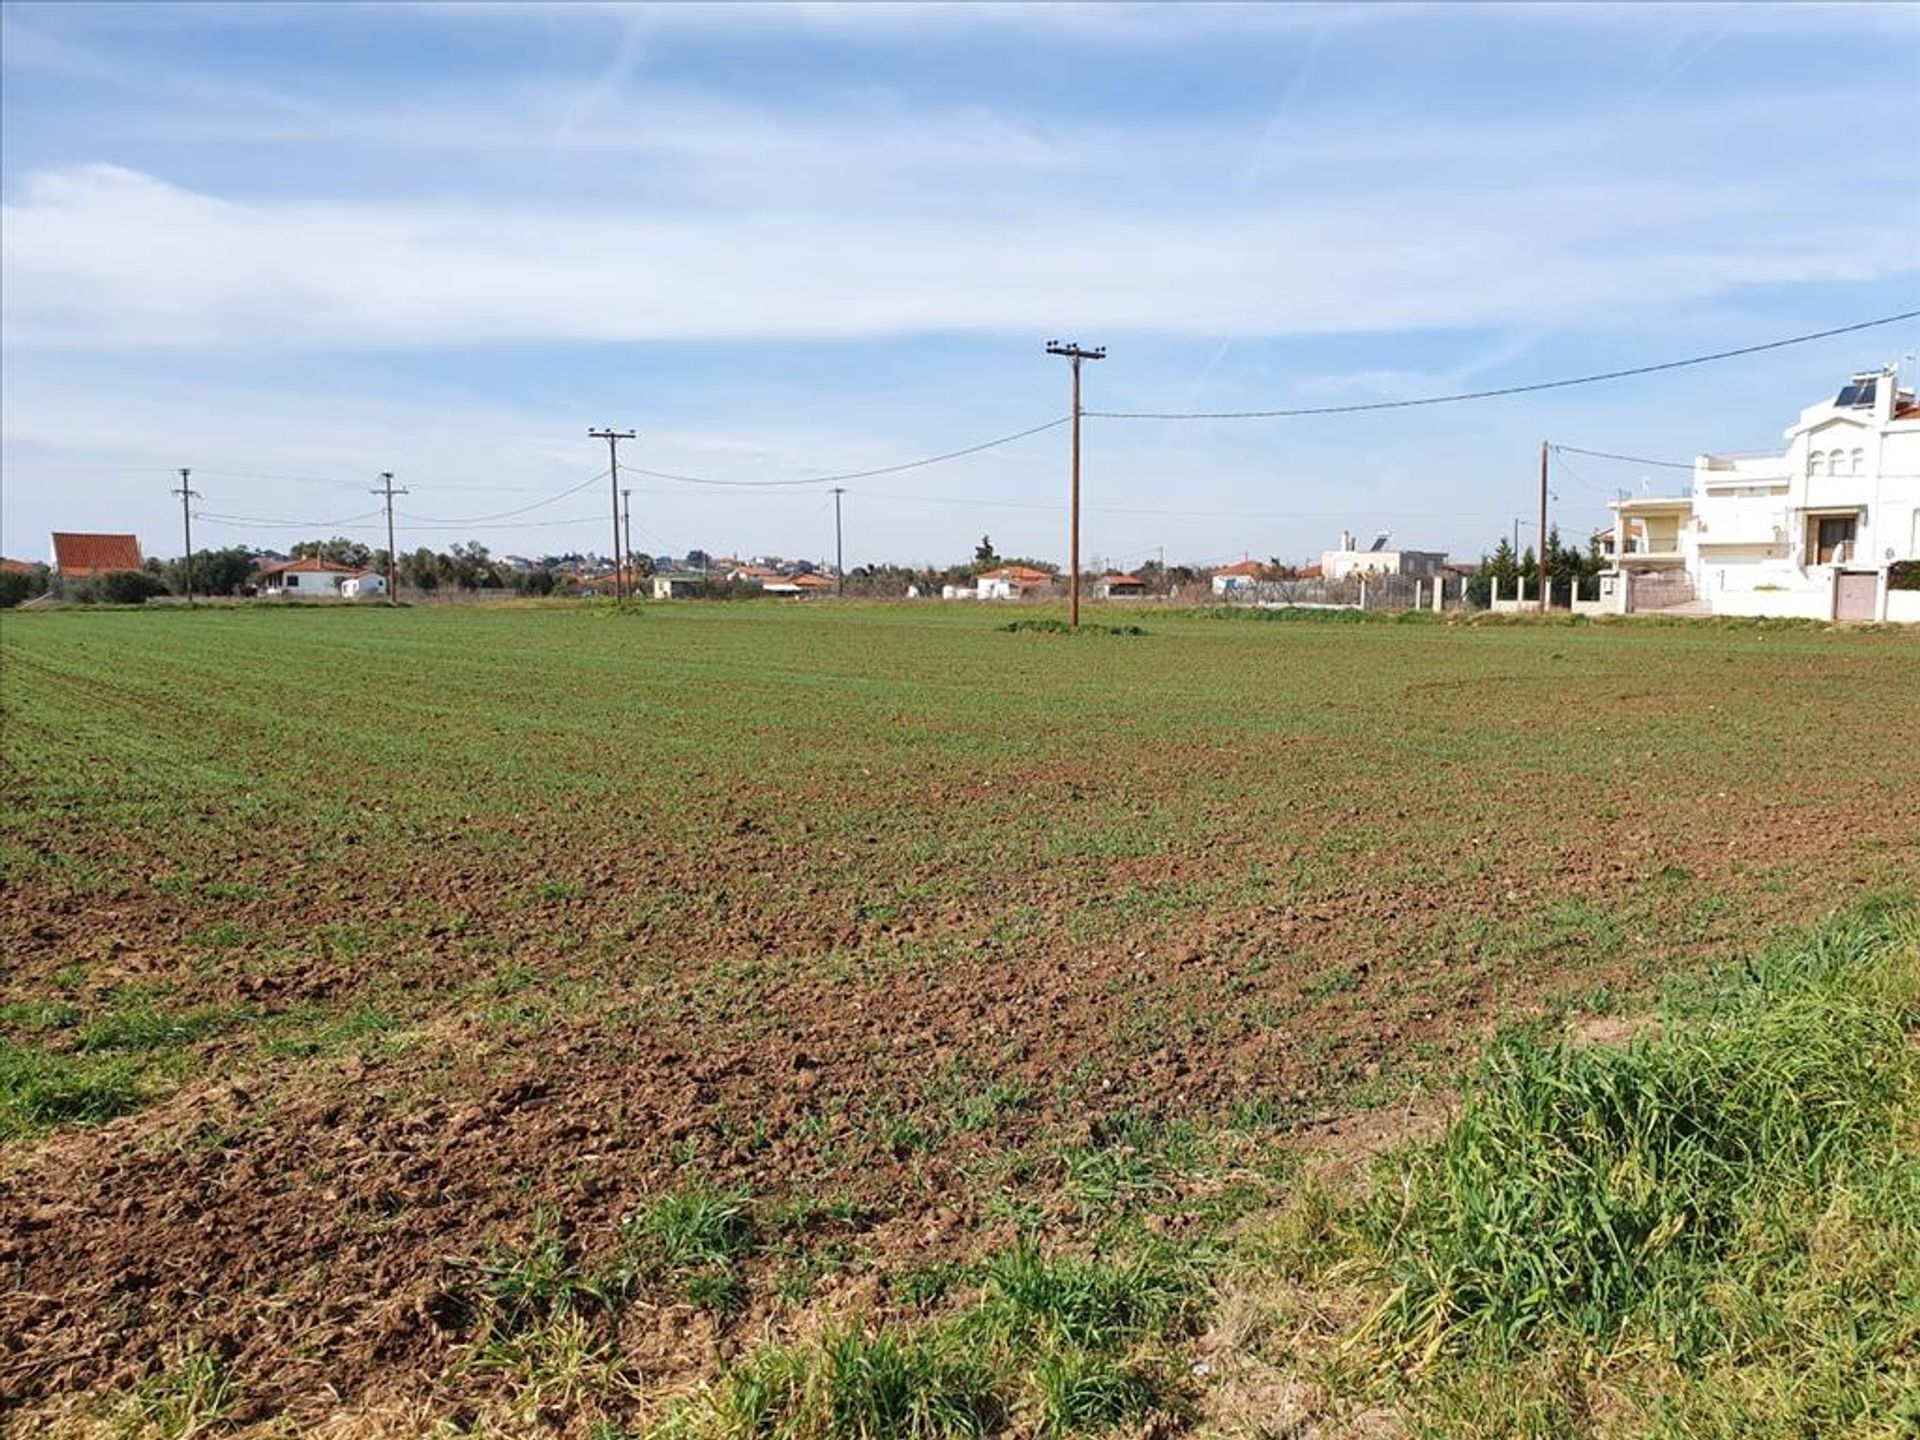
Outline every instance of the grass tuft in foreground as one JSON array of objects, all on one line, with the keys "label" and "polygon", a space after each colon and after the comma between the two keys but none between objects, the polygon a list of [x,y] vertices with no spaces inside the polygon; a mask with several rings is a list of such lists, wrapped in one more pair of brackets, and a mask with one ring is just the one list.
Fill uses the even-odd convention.
[{"label": "grass tuft in foreground", "polygon": [[0,1039],[0,1143],[60,1124],[98,1124],[139,1107],[143,1102],[138,1066],[125,1060],[47,1050]]},{"label": "grass tuft in foreground", "polygon": [[1014,1432],[1057,1436],[1106,1433],[1111,1427],[1177,1411],[1180,1400],[1163,1359],[1166,1346],[1186,1332],[1198,1309],[1195,1271],[1172,1255],[1145,1251],[1114,1259],[1046,1255],[1030,1240],[1024,1239],[981,1266],[979,1296],[970,1308],[918,1326],[834,1328],[809,1346],[765,1345],[671,1415],[659,1433],[663,1440],[758,1440],[762,1437],[849,1440],[899,1436],[917,1440]]},{"label": "grass tuft in foreground", "polygon": [[1810,941],[1756,961],[1738,987],[1657,1036],[1618,1050],[1512,1039],[1494,1049],[1444,1137],[1390,1159],[1369,1196],[1326,1205],[1288,1237],[1308,1295],[1358,1284],[1372,1308],[1327,1358],[1336,1391],[1393,1396],[1419,1424],[1447,1434],[1896,1435],[1920,1418],[1920,1049],[1920,933],[1910,915],[1874,907],[1837,922]]}]

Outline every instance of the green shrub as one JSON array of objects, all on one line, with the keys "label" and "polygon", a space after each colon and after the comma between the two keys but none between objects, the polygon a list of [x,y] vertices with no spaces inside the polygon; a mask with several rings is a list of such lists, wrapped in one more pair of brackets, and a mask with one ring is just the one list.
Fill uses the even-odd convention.
[{"label": "green shrub", "polygon": [[1909,559],[1894,562],[1888,566],[1888,589],[1908,591],[1920,590],[1920,559]]},{"label": "green shrub", "polygon": [[94,583],[95,592],[102,602],[114,604],[142,604],[149,599],[170,593],[166,585],[157,577],[142,571],[117,571],[98,577]]},{"label": "green shrub", "polygon": [[25,571],[0,569],[0,608],[11,608],[46,592],[49,587],[49,573],[44,566],[35,566]]}]

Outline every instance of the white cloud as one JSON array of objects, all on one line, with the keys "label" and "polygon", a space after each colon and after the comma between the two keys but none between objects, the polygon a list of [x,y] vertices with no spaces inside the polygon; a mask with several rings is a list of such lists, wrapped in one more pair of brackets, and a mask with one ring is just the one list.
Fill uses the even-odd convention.
[{"label": "white cloud", "polygon": [[1911,234],[1894,224],[1781,222],[1764,193],[1655,183],[1544,182],[1471,197],[1421,190],[1107,218],[1083,227],[1069,206],[1038,210],[1016,233],[1000,218],[921,217],[909,206],[833,214],[787,210],[683,214],[637,205],[436,203],[215,198],[113,166],[35,172],[3,212],[10,344],[56,348],[383,346],[504,341],[624,341],[708,338],[841,339],[942,332],[1020,334],[1091,325],[1107,333],[1282,335],[1566,321],[1716,295],[1739,285],[1884,278],[1914,264]]}]

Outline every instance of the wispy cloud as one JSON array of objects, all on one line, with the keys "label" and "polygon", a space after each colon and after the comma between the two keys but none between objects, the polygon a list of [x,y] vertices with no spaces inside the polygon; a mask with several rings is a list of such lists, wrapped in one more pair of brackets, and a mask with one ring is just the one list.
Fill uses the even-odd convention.
[{"label": "wispy cloud", "polygon": [[4,320],[11,344],[58,347],[426,345],[449,342],[663,340],[725,337],[830,339],[945,332],[1026,334],[1095,321],[1111,333],[1286,335],[1602,319],[1621,308],[1711,297],[1736,286],[1888,277],[1914,264],[1912,234],[1896,224],[1779,214],[1774,197],[1738,188],[1584,180],[1507,187],[1496,194],[1365,194],[1105,221],[1096,237],[1079,234],[1068,209],[1038,209],[1016,242],[998,218],[971,221],[887,211],[678,215],[638,205],[549,203],[531,211],[473,203],[221,199],[115,167],[89,166],[30,175],[2,217],[11,297]]}]

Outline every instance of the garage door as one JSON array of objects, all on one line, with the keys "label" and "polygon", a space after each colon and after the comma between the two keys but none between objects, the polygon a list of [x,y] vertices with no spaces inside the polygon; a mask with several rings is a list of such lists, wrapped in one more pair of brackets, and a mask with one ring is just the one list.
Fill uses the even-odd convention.
[{"label": "garage door", "polygon": [[1878,594],[1878,573],[1869,572],[1841,572],[1837,578],[1835,600],[1835,619],[1841,621],[1871,621],[1876,619],[1876,605]]}]

